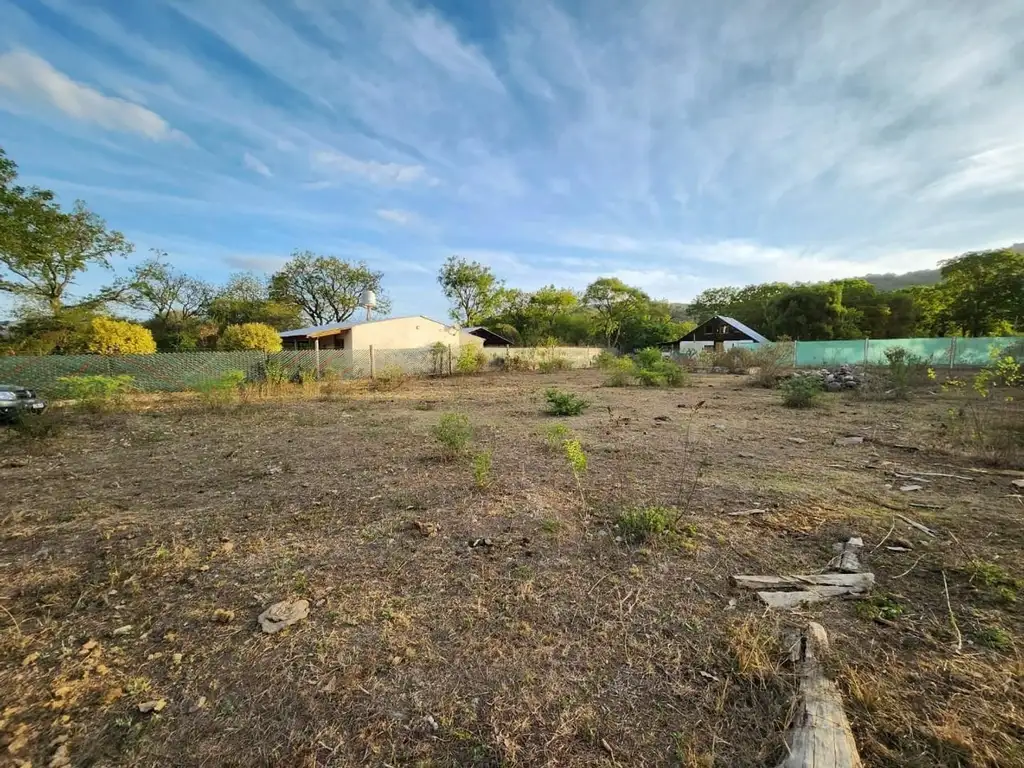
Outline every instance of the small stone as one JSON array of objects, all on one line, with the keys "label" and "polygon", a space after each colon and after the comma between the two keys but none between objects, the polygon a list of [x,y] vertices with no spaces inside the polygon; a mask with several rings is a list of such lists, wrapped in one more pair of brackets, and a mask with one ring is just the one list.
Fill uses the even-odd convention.
[{"label": "small stone", "polygon": [[654,417],[654,421],[659,422],[668,422],[672,420],[669,416],[659,415],[661,416],[656,416]]},{"label": "small stone", "polygon": [[66,768],[71,765],[70,757],[67,745],[62,743],[58,747],[48,763],[48,768]]},{"label": "small stone", "polygon": [[229,623],[235,619],[235,612],[232,610],[217,608],[213,613],[213,620],[220,623]]},{"label": "small stone", "polygon": [[1024,479],[1016,479],[1011,482],[1013,486],[1019,489],[1024,489]]},{"label": "small stone", "polygon": [[174,653],[172,656],[172,663],[175,665],[180,665],[183,660],[183,653]]},{"label": "small stone", "polygon": [[848,446],[862,444],[865,439],[861,436],[849,436],[845,437],[836,438],[834,442],[835,446]]},{"label": "small stone", "polygon": [[221,549],[224,554],[229,554],[233,552],[235,546],[233,542],[229,541],[222,543]]},{"label": "small stone", "polygon": [[309,600],[301,599],[294,601],[281,601],[272,605],[258,616],[258,620],[263,631],[269,634],[273,634],[306,618],[309,613]]},{"label": "small stone", "polygon": [[786,439],[790,442],[797,444],[804,444],[808,441],[806,439],[797,437],[789,437]]},{"label": "small stone", "polygon": [[125,635],[131,632],[134,626],[130,625],[125,625],[120,627],[116,628],[112,631],[112,635],[116,636]]},{"label": "small stone", "polygon": [[913,484],[909,484],[898,487],[901,492],[912,492],[922,490],[924,486]]},{"label": "small stone", "polygon": [[210,570],[210,566],[205,564],[200,566],[199,566],[197,570],[201,572],[205,572]]},{"label": "small stone", "polygon": [[204,696],[200,696],[196,701],[190,708],[190,712],[195,712],[204,708],[207,701],[207,698]]},{"label": "small stone", "polygon": [[167,703],[165,699],[161,699],[140,703],[138,706],[138,711],[142,713],[159,712],[163,710]]},{"label": "small stone", "polygon": [[722,424],[715,424],[714,423],[713,428],[717,430],[725,430],[726,426]]},{"label": "small stone", "polygon": [[835,381],[831,381],[826,383],[826,387],[827,391],[834,392],[840,391],[845,387],[842,383]]},{"label": "small stone", "polygon": [[83,644],[80,650],[80,655],[86,655],[92,651],[93,649],[97,647],[98,643],[96,640],[92,639]]}]

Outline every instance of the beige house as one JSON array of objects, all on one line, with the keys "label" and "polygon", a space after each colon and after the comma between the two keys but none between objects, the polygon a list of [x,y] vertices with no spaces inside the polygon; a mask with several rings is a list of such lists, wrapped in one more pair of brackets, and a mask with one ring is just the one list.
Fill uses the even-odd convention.
[{"label": "beige house", "polygon": [[459,330],[420,315],[364,321],[349,321],[280,332],[284,349],[356,350],[417,349],[428,347],[440,342],[446,345],[460,345]]}]

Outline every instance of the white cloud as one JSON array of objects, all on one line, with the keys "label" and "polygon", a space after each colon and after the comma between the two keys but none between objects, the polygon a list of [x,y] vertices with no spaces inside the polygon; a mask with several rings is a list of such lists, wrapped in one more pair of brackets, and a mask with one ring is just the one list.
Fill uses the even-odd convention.
[{"label": "white cloud", "polygon": [[6,89],[25,102],[43,102],[78,120],[95,124],[110,130],[140,134],[155,141],[180,140],[185,138],[182,133],[174,129],[162,118],[152,111],[124,99],[104,95],[92,87],[76,82],[54,68],[45,60],[25,50],[14,50],[0,56],[0,88]]},{"label": "white cloud", "polygon": [[243,162],[245,167],[264,177],[271,178],[273,174],[267,165],[249,152],[245,152],[243,156]]},{"label": "white cloud", "polygon": [[400,185],[423,181],[429,183],[436,182],[427,175],[425,168],[421,165],[408,165],[360,160],[338,151],[325,150],[315,152],[312,159],[315,167],[322,171],[360,176],[377,185]]},{"label": "white cloud", "polygon": [[394,223],[404,227],[419,222],[419,217],[414,213],[399,209],[377,209],[376,214],[380,219]]}]

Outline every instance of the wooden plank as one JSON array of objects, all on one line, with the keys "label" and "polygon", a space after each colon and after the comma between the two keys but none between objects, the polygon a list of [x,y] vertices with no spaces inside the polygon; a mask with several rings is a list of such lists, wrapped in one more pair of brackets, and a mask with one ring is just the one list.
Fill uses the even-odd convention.
[{"label": "wooden plank", "polygon": [[845,587],[858,591],[868,591],[874,586],[874,573],[864,573],[847,574],[839,573],[823,573],[825,574],[767,576],[763,575],[736,575],[732,577],[736,586],[743,589],[764,590],[802,588],[811,585]]},{"label": "wooden plank", "polygon": [[839,559],[835,570],[845,573],[859,573],[862,569],[859,559],[859,555],[860,551],[863,547],[863,540],[859,537],[852,537],[844,543],[839,543],[835,545],[835,549],[839,552]]},{"label": "wooden plank", "polygon": [[936,533],[927,527],[901,514],[895,515],[912,527],[922,532],[931,537],[936,537]]},{"label": "wooden plank", "polygon": [[811,622],[793,649],[792,659],[799,669],[801,678],[799,700],[795,708],[787,736],[788,756],[777,768],[863,768],[844,710],[840,694],[833,682],[826,677],[821,664],[829,650],[827,634],[820,624]]},{"label": "wooden plank", "polygon": [[808,604],[820,602],[832,597],[848,594],[859,594],[848,587],[816,586],[805,590],[789,591],[777,591],[773,592],[761,591],[756,594],[769,607],[781,610],[792,609]]}]

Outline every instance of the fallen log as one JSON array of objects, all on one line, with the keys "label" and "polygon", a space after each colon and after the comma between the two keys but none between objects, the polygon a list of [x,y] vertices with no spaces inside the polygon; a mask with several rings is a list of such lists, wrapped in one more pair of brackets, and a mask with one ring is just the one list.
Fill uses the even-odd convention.
[{"label": "fallen log", "polygon": [[800,695],[787,734],[788,756],[777,768],[863,768],[844,710],[840,694],[833,682],[827,678],[822,667],[822,662],[829,649],[827,633],[819,623],[811,622],[794,647],[790,658],[798,666],[800,677]]},{"label": "fallen log", "polygon": [[737,587],[747,589],[760,590],[797,589],[809,586],[820,586],[843,587],[850,591],[868,591],[874,586],[874,574],[869,572],[848,574],[842,573],[829,573],[802,575],[734,575],[732,579]]},{"label": "fallen log", "polygon": [[849,594],[854,594],[849,587],[815,586],[804,590],[788,591],[761,591],[757,592],[758,597],[769,607],[782,610],[787,609],[794,609],[804,605],[823,601],[829,598]]}]

